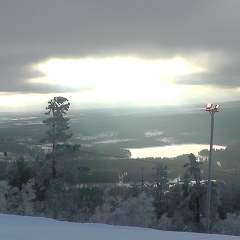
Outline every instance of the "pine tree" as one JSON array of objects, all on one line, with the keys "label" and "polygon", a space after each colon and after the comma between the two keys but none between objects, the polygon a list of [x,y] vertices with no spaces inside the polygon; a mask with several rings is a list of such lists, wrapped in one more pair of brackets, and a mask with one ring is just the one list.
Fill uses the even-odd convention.
[{"label": "pine tree", "polygon": [[177,183],[175,184],[169,188],[169,193],[168,191],[167,196],[168,204],[167,202],[168,213],[167,217],[173,217],[174,215],[174,211],[178,208],[181,203],[182,199],[182,194],[181,190],[182,190],[180,185],[181,184]]},{"label": "pine tree", "polygon": [[165,193],[168,187],[168,177],[167,166],[164,166],[160,164],[157,165],[157,166],[153,168],[155,172],[154,179],[155,177],[154,185],[156,185],[156,189],[154,186],[154,191],[153,196],[155,197],[155,201],[154,204],[156,209],[157,215],[157,219],[160,219],[161,215],[168,210],[166,210],[167,205],[165,195]]},{"label": "pine tree", "polygon": [[190,179],[192,176],[195,182],[195,183],[190,190],[189,200],[189,207],[194,213],[194,221],[197,225],[198,224],[201,222],[200,215],[201,217],[201,203],[203,198],[204,192],[203,186],[201,186],[201,171],[200,166],[202,163],[197,161],[197,159],[194,154],[191,153],[189,156],[189,162],[184,165],[185,169],[186,167],[185,179],[188,175]]},{"label": "pine tree", "polygon": [[193,176],[196,184],[197,185],[199,186],[200,185],[201,177],[201,170],[199,166],[203,163],[202,162],[198,162],[197,159],[193,153],[192,152],[189,156],[189,163],[187,163],[183,166],[186,168],[187,168],[187,172],[191,178],[191,176]]},{"label": "pine tree", "polygon": [[18,188],[21,192],[23,184],[25,184],[30,180],[32,173],[31,175],[31,171],[29,167],[22,156],[20,156],[18,160],[14,163],[14,167],[12,171],[10,171],[9,176],[9,183],[11,186],[18,187]]},{"label": "pine tree", "polygon": [[46,137],[41,140],[43,142],[47,142],[51,144],[52,144],[52,148],[54,149],[58,143],[62,143],[67,141],[68,139],[72,137],[72,134],[66,133],[66,131],[70,128],[68,124],[70,118],[63,117],[67,114],[68,109],[69,111],[70,104],[67,98],[61,97],[55,97],[49,101],[46,110],[49,110],[44,114],[52,116],[42,121],[49,127],[48,131],[46,131],[45,136]]},{"label": "pine tree", "polygon": [[69,109],[70,104],[67,98],[62,97],[58,96],[60,97],[55,97],[48,102],[48,106],[46,108],[47,112],[44,114],[51,116],[42,121],[49,127],[44,137],[40,142],[51,144],[53,150],[45,155],[45,162],[40,166],[36,175],[36,195],[38,200],[44,200],[44,206],[41,204],[36,204],[39,206],[49,212],[50,216],[56,219],[61,215],[57,212],[62,208],[63,202],[62,191],[64,183],[64,177],[66,177],[66,173],[60,170],[59,161],[63,159],[73,157],[75,153],[79,150],[80,145],[71,145],[66,142],[72,137],[72,133],[68,133],[69,128],[69,122],[70,118],[65,117]]},{"label": "pine tree", "polygon": [[52,145],[52,151],[46,155],[46,160],[52,161],[52,178],[55,179],[57,178],[57,173],[56,160],[65,156],[69,157],[74,155],[79,149],[80,145],[77,144],[73,145],[67,143],[68,139],[72,138],[72,133],[68,133],[69,128],[69,122],[70,118],[65,117],[69,109],[70,104],[67,98],[61,97],[55,97],[49,101],[46,110],[49,110],[44,114],[52,116],[42,121],[49,127],[45,134],[45,136],[40,142],[44,143],[48,143]]}]

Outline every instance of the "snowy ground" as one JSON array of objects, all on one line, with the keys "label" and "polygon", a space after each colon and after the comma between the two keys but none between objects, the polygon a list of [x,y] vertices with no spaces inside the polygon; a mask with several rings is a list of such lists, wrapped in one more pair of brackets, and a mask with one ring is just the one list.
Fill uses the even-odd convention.
[{"label": "snowy ground", "polygon": [[181,240],[200,240],[204,239],[213,240],[239,240],[239,237],[220,235],[212,235],[191,233],[169,232],[143,228],[129,227],[112,226],[100,224],[86,223],[77,223],[61,222],[50,219],[9,215],[0,214],[0,240],[65,240],[136,240],[176,240],[174,239]]}]

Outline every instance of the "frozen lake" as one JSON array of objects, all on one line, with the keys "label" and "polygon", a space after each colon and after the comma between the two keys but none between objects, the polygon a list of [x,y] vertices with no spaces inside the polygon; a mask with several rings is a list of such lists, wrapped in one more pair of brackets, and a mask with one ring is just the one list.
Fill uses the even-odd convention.
[{"label": "frozen lake", "polygon": [[[157,157],[169,157],[167,158],[175,157],[180,155],[193,153],[197,156],[199,151],[205,149],[210,149],[209,144],[182,144],[178,145],[172,145],[157,147],[140,148],[128,149],[131,151],[132,157],[133,158],[138,158]],[[218,149],[224,149],[227,147],[225,146],[214,145],[213,148]]]}]

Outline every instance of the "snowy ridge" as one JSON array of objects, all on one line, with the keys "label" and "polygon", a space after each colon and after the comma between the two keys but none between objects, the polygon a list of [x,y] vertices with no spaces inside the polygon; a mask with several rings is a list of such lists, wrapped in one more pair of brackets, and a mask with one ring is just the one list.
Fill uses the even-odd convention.
[{"label": "snowy ridge", "polygon": [[162,231],[145,228],[131,227],[113,226],[104,224],[86,223],[73,223],[44,218],[0,214],[0,239],[3,240],[42,240],[92,240],[147,240],[193,240],[200,240],[204,239],[213,240],[239,240],[239,237],[234,236],[202,234],[194,233],[172,232]]}]

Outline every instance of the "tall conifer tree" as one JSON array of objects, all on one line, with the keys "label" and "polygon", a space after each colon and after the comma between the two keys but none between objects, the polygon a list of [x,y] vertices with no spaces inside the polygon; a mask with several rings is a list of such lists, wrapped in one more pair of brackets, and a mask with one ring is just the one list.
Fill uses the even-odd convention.
[{"label": "tall conifer tree", "polygon": [[70,104],[67,98],[61,97],[55,97],[48,102],[48,106],[46,108],[47,112],[45,114],[50,116],[50,117],[42,121],[50,128],[46,131],[45,136],[46,137],[42,139],[42,142],[47,142],[52,144],[53,151],[57,144],[66,142],[68,139],[72,137],[72,134],[67,133],[66,131],[70,128],[67,122],[71,119],[70,118],[64,117],[67,113],[68,109],[69,111]]},{"label": "tall conifer tree", "polygon": [[54,180],[57,176],[56,163],[56,159],[58,152],[62,149],[63,145],[68,139],[72,137],[72,133],[67,133],[67,130],[70,128],[68,123],[70,119],[71,118],[64,117],[67,113],[68,109],[69,111],[70,104],[67,98],[59,96],[60,97],[55,97],[49,101],[48,100],[48,105],[46,108],[47,112],[45,114],[51,116],[42,121],[49,127],[45,134],[45,136],[41,141],[42,143],[46,142],[52,144],[52,152],[48,158],[52,159],[52,177]]}]

